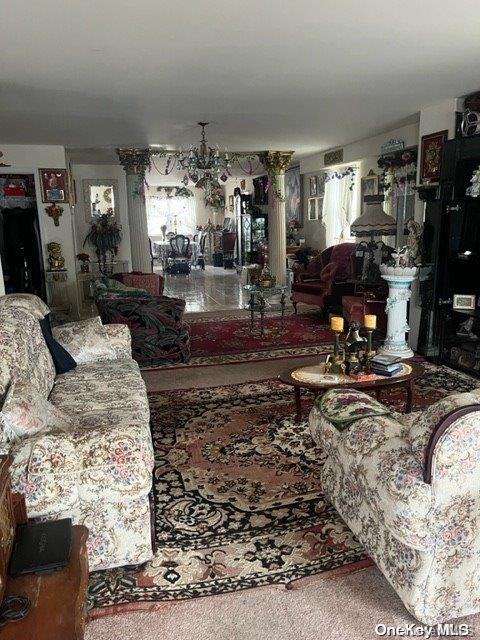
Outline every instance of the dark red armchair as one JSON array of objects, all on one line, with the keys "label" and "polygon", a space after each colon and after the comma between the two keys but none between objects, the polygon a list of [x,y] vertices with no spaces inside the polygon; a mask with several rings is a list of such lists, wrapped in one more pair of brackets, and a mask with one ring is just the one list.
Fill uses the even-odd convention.
[{"label": "dark red armchair", "polygon": [[[356,249],[356,243],[343,243],[325,249],[319,256],[314,257],[304,269],[297,270],[295,276],[296,280],[292,286],[292,294],[291,298],[296,314],[298,302],[310,305],[319,306],[325,313],[331,305],[341,307],[343,296],[353,293],[353,285],[347,281],[353,280],[353,262],[352,258]],[[334,269],[329,265],[334,265]]]}]

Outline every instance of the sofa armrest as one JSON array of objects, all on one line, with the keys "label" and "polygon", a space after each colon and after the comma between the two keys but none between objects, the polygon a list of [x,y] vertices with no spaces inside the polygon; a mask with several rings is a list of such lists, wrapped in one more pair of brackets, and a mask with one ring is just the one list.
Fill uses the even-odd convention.
[{"label": "sofa armrest", "polygon": [[70,509],[76,506],[78,499],[78,483],[79,463],[71,433],[57,432],[41,434],[20,441],[12,446],[10,453],[13,459],[10,471],[13,491],[24,495],[26,503],[28,518],[37,517]]},{"label": "sofa armrest", "polygon": [[108,324],[104,325],[108,335],[108,337],[116,353],[117,359],[127,359],[132,357],[132,349],[131,347],[132,343],[130,330],[126,324],[121,324]]}]

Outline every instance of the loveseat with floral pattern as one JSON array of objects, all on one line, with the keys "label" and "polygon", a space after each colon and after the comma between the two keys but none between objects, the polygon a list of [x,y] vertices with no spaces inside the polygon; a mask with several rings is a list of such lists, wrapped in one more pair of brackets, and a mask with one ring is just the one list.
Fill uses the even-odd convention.
[{"label": "loveseat with floral pattern", "polygon": [[351,389],[331,390],[316,401],[309,418],[312,436],[328,455],[321,472],[323,488],[332,503],[396,591],[409,611],[420,621],[430,625],[480,611],[480,389],[449,396],[419,413],[402,416],[394,413],[364,393]]},{"label": "loveseat with floral pattern", "polygon": [[44,520],[70,517],[75,524],[83,524],[89,529],[88,548],[90,570],[101,569],[122,565],[143,563],[152,557],[149,493],[152,485],[153,452],[149,422],[149,408],[145,386],[136,363],[131,356],[130,332],[124,324],[103,326],[99,318],[67,324],[53,329],[57,341],[73,354],[78,366],[58,376],[40,325],[49,309],[41,300],[33,296],[12,295],[0,297],[0,443],[2,453],[9,453],[13,458],[11,473],[14,490],[25,495],[28,517]]}]

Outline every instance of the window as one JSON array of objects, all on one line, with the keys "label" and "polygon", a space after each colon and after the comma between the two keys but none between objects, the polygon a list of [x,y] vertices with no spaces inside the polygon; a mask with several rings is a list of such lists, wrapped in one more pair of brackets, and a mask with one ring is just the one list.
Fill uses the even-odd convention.
[{"label": "window", "polygon": [[323,200],[323,219],[326,230],[326,246],[330,246],[350,239],[350,225],[359,214],[358,209],[358,199],[359,173],[357,169],[355,176],[352,189],[352,177],[348,175],[342,178],[333,177],[326,182],[325,187],[325,194]]},{"label": "window", "polygon": [[163,237],[163,233],[162,226],[166,227],[165,234],[172,232],[185,235],[192,237],[196,231],[195,199],[192,197],[172,197],[150,196],[147,199],[147,211],[148,233],[150,237]]}]

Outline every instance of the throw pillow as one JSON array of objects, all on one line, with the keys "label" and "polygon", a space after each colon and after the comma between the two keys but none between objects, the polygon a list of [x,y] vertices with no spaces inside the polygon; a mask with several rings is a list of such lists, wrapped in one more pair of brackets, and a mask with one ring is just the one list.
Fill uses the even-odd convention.
[{"label": "throw pillow", "polygon": [[48,432],[56,429],[67,430],[71,427],[72,421],[66,413],[54,405],[45,398],[30,384],[22,382],[13,382],[8,391],[0,415],[0,419],[3,430],[3,440],[10,442],[15,442],[22,438],[31,436],[43,431]]},{"label": "throw pillow", "polygon": [[352,389],[333,389],[328,391],[315,402],[323,417],[334,425],[338,430],[342,431],[354,421],[368,417],[387,415],[391,413],[389,409],[363,392]]},{"label": "throw pillow", "polygon": [[44,338],[53,360],[55,368],[57,374],[65,373],[76,367],[77,363],[68,351],[53,337],[49,316],[44,316],[46,317],[39,321]]},{"label": "throw pillow", "polygon": [[99,316],[89,319],[57,326],[52,329],[53,336],[70,354],[78,364],[83,364],[91,362],[107,361],[116,359],[116,353],[114,348],[109,339],[108,334],[105,328],[102,324]]}]

